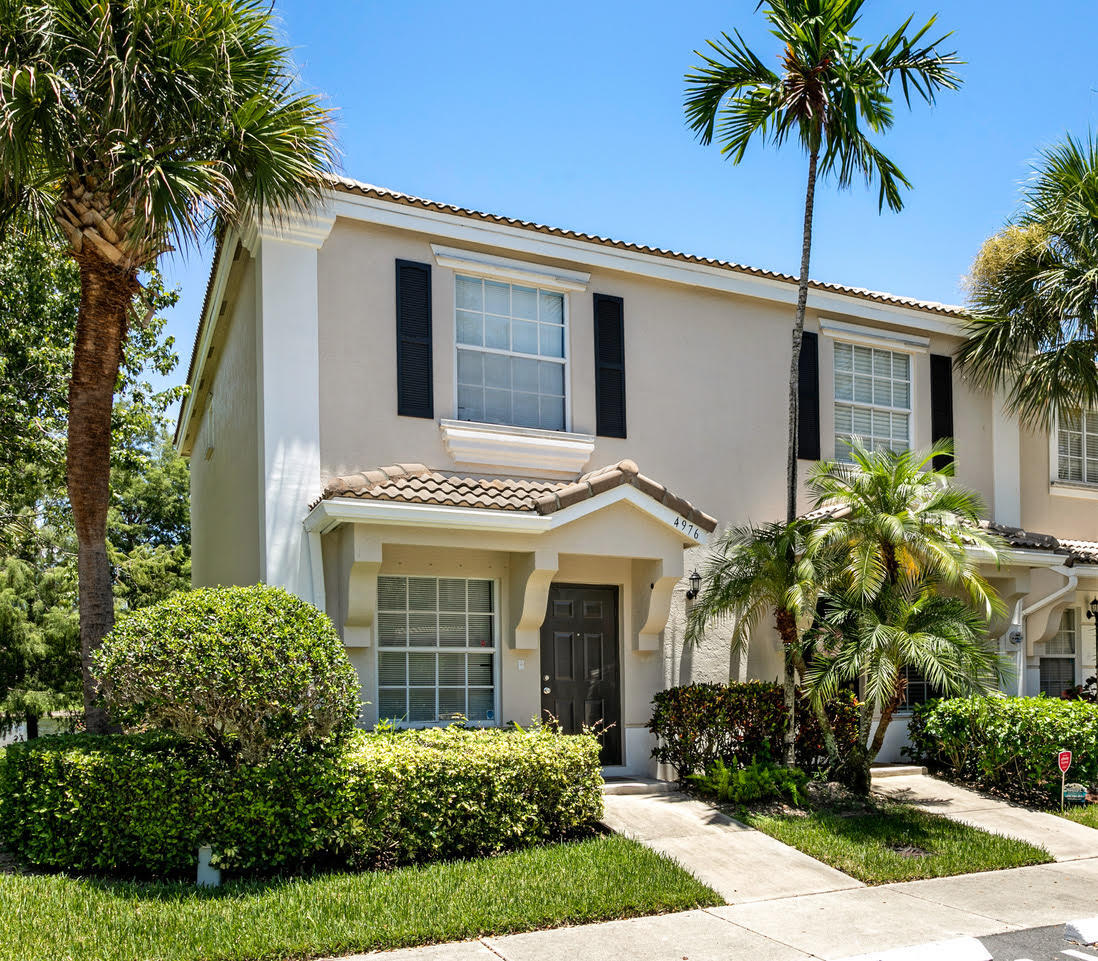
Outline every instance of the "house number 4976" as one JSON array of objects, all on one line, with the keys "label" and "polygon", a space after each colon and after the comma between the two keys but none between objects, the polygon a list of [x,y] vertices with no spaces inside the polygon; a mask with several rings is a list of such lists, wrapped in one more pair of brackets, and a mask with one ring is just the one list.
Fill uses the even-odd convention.
[{"label": "house number 4976", "polygon": [[696,540],[702,540],[702,533],[699,528],[679,516],[674,519],[674,526]]}]

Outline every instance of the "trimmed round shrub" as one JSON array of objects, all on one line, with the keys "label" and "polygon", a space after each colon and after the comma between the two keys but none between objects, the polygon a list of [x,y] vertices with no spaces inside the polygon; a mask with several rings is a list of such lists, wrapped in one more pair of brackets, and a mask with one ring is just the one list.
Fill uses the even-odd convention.
[{"label": "trimmed round shrub", "polygon": [[337,751],[286,750],[262,766],[229,764],[193,741],[162,733],[108,736],[73,735],[39,739],[0,750],[0,841],[22,862],[35,866],[133,876],[194,875],[198,845],[211,844],[217,865],[239,874],[273,874],[317,866],[375,868],[433,860],[484,856],[578,835],[591,829],[603,813],[598,740],[592,736],[567,736],[539,726],[526,730],[439,730],[355,733]]},{"label": "trimmed round shrub", "polygon": [[913,747],[905,751],[914,758],[965,781],[1006,794],[1018,800],[1043,805],[1058,801],[1061,779],[1056,757],[1061,750],[1072,750],[1073,757],[1068,779],[1090,785],[1098,784],[1098,704],[1041,697],[974,696],[931,701],[915,707],[908,730]]},{"label": "trimmed round shrub", "polygon": [[[754,760],[775,760],[781,757],[786,718],[783,688],[774,682],[748,681],[730,684],[700,683],[671,688],[655,694],[653,715],[648,725],[657,742],[652,754],[659,762],[674,766],[681,781],[692,775],[705,775],[718,760],[730,767],[749,764]],[[796,764],[807,771],[815,771],[828,760],[823,735],[814,714],[798,691],[798,730],[795,745]],[[845,756],[858,739],[858,715],[856,699],[846,692],[828,704],[827,713],[832,720],[839,749]]]},{"label": "trimmed round shrub", "polygon": [[221,758],[260,764],[277,748],[296,744],[308,748],[339,740],[351,731],[359,714],[358,679],[329,617],[280,588],[259,585],[178,592],[161,602],[123,616],[95,655],[94,671],[112,716],[123,725],[172,731],[210,744]]}]

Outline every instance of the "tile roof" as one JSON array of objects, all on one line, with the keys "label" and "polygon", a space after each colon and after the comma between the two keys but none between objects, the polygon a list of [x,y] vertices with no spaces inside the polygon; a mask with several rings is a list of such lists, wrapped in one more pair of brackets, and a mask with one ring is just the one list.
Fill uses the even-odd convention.
[{"label": "tile roof", "polygon": [[[436,211],[561,237],[594,243],[610,247],[658,256],[683,262],[704,265],[792,284],[798,284],[798,278],[789,274],[637,243],[624,241],[565,228],[556,227],[422,198],[339,175],[333,175],[330,179],[333,189],[403,205]],[[905,307],[961,320],[967,319],[968,313],[963,307],[908,297],[847,285],[811,280],[809,288],[845,295],[889,305]],[[187,383],[191,384],[198,360],[197,353],[207,319],[214,279],[223,250],[224,232],[219,230],[212,265],[192,349],[187,379]],[[184,403],[177,419],[175,443],[182,441]]]},{"label": "tile roof", "polygon": [[1011,547],[1048,552],[1063,555],[1068,565],[1076,563],[1098,564],[1098,542],[1085,540],[1058,538],[1051,534],[1035,532],[1010,526],[990,522],[980,525],[1003,538]]},{"label": "tile roof", "polygon": [[[331,179],[335,189],[407,206],[412,206],[571,239],[668,258],[684,262],[705,265],[797,285],[799,278],[789,274],[637,243],[556,227],[422,198],[337,175]],[[904,307],[963,320],[969,317],[968,311],[960,306],[913,298],[847,285],[811,280],[811,289],[832,292],[891,305]]]},{"label": "tile roof", "polygon": [[569,481],[491,476],[465,476],[437,471],[420,464],[403,464],[330,478],[319,501],[339,497],[456,507],[549,514],[623,485],[631,485],[708,533],[716,529],[717,521],[655,481],[640,473],[635,462],[624,460]]}]

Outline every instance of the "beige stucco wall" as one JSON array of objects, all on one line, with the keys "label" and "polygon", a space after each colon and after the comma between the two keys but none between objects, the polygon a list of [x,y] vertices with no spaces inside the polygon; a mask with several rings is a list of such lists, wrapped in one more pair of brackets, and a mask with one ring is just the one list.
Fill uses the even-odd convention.
[{"label": "beige stucco wall", "polygon": [[[790,308],[787,304],[463,241],[458,246],[551,267],[590,271],[588,291],[567,295],[571,431],[595,433],[592,292],[624,298],[628,439],[598,438],[586,470],[629,458],[650,475],[728,525],[779,519],[783,513]],[[454,271],[435,264],[432,235],[338,218],[318,254],[319,448],[322,477],[406,461],[444,470],[522,474],[506,465],[467,468],[451,463],[437,421],[455,417]],[[214,387],[216,427],[213,457],[205,461],[208,427],[203,421],[191,457],[195,584],[251,582],[261,571],[254,266],[246,252],[230,283],[230,312],[204,376]],[[698,680],[780,676],[781,658],[773,625],[764,622],[746,653],[731,650],[728,627],[714,629],[701,646],[684,644],[685,584],[676,591],[660,652],[637,652],[632,643],[646,603],[643,560],[658,555],[649,523],[624,506],[555,534],[554,548],[562,553],[557,582],[612,584],[620,586],[623,699],[626,752],[637,756],[652,694],[662,686]],[[1020,472],[1022,522],[1029,529],[1098,540],[1098,504],[1049,495],[1047,437],[1023,431],[1018,465],[993,450],[993,400],[954,377],[954,410],[958,482],[979,492],[994,517],[996,472]],[[498,579],[503,640],[515,625],[513,558],[535,547],[528,536],[462,534],[404,528],[387,534],[383,569],[418,574],[447,572]],[[396,416],[395,264],[398,257],[432,264],[435,419]],[[511,650],[504,643],[501,658],[502,719],[524,722],[539,711],[537,652]],[[323,536],[325,586],[329,613],[340,627],[347,614],[346,527]],[[833,338],[820,336],[821,439],[823,457],[834,456]],[[929,355],[913,353],[913,440],[918,446],[930,443]],[[823,319],[894,331],[888,322],[810,309],[806,328],[820,332]],[[374,699],[374,650],[351,647],[366,701]],[[929,333],[929,353],[953,353],[960,337]],[[702,566],[703,552],[695,548],[682,559],[684,572]]]},{"label": "beige stucco wall", "polygon": [[[256,583],[260,573],[259,480],[256,368],[256,321],[254,267],[246,260],[241,269],[238,291],[223,336],[217,340],[214,356],[217,365],[206,374],[210,398],[202,397],[205,408],[191,458],[192,583],[196,586]],[[207,460],[207,449],[212,446],[212,453]]]}]

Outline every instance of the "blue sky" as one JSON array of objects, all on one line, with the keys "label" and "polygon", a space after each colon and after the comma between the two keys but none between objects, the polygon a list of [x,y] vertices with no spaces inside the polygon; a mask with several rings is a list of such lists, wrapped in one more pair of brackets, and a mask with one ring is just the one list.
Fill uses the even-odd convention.
[{"label": "blue sky", "polygon": [[[668,4],[651,0],[559,0],[549,3],[346,0],[277,0],[276,7],[306,84],[336,107],[343,171],[352,177],[425,197],[559,226],[797,273],[806,160],[795,149],[757,150],[736,167],[694,141],[682,115],[683,76],[706,39],[737,27],[763,59],[774,62],[778,52],[751,0]],[[875,189],[839,192],[825,183],[818,192],[812,275],[819,279],[953,303],[962,297],[960,281],[980,244],[1017,206],[1018,190],[1039,150],[1069,131],[1080,135],[1098,126],[1098,72],[1093,55],[1098,9],[1093,0],[956,0],[936,5],[917,0],[867,0],[861,35],[874,41],[913,12],[920,24],[934,12],[965,64],[961,91],[943,94],[935,108],[897,106],[896,128],[880,144],[914,184],[901,214],[878,213]],[[174,380],[184,378],[210,262],[208,248],[162,261],[168,283],[181,287],[181,300],[168,319],[182,359]]]}]

